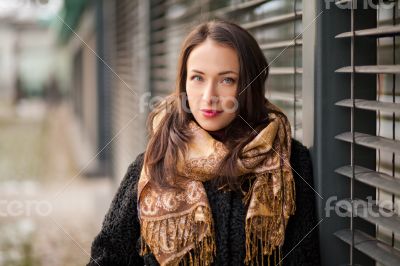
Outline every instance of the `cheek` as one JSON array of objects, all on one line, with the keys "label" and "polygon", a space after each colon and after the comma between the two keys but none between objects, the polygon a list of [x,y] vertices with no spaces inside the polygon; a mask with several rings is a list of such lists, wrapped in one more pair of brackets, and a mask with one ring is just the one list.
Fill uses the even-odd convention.
[{"label": "cheek", "polygon": [[196,106],[199,101],[200,97],[202,96],[194,90],[188,88],[186,91],[188,102],[190,107],[191,106],[193,107]]},{"label": "cheek", "polygon": [[230,110],[234,109],[237,105],[237,101],[234,97],[230,97],[226,99],[225,100],[223,104],[224,107],[230,109]]},{"label": "cheek", "polygon": [[227,93],[221,97],[222,101],[222,105],[224,106],[224,109],[229,109],[231,110],[237,107],[238,106],[238,102],[236,96],[236,89],[229,91],[229,93]]}]

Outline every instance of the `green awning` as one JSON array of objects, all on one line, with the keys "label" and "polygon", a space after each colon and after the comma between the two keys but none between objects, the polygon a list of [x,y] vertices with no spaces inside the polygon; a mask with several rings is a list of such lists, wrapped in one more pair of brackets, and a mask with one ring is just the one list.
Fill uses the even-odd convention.
[{"label": "green awning", "polygon": [[59,26],[59,31],[58,40],[60,44],[65,44],[69,39],[73,33],[70,29],[75,30],[80,20],[82,14],[86,6],[90,1],[86,0],[66,0],[62,9],[59,15],[60,18],[57,18]]}]

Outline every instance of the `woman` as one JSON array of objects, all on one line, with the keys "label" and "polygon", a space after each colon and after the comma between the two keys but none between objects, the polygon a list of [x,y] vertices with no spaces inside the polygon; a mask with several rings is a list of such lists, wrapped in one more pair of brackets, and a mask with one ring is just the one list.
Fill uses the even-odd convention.
[{"label": "woman", "polygon": [[[292,145],[291,128],[287,118],[280,109],[265,98],[265,84],[268,73],[268,64],[255,39],[244,29],[233,23],[220,20],[214,20],[200,24],[191,31],[183,43],[178,68],[175,91],[162,102],[149,115],[147,123],[150,137],[146,150],[131,164],[106,216],[102,230],[93,242],[90,265],[234,265],[269,263],[272,255],[275,263],[282,263],[284,259],[296,265],[316,265],[317,255],[302,255],[289,261],[281,255],[291,257],[298,252],[282,252],[289,221],[298,209],[296,193],[298,185],[294,180],[291,163]],[[297,227],[295,232],[291,232],[292,242],[300,240],[307,235]],[[315,225],[313,218],[309,218],[303,213],[306,231]],[[305,205],[310,217],[315,217],[311,199]],[[308,245],[302,252],[315,251],[318,255],[317,245]],[[308,156],[300,152],[300,161]],[[291,243],[291,249],[298,243]]]}]

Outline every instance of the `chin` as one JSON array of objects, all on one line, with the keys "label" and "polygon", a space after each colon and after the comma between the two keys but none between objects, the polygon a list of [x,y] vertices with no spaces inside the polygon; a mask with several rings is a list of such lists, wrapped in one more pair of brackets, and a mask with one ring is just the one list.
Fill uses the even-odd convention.
[{"label": "chin", "polygon": [[210,126],[206,125],[208,126],[202,126],[202,128],[208,131],[216,131],[224,127],[216,126]]},{"label": "chin", "polygon": [[226,123],[221,123],[217,121],[209,121],[197,120],[199,125],[205,130],[210,131],[216,131],[228,126],[224,124]]}]

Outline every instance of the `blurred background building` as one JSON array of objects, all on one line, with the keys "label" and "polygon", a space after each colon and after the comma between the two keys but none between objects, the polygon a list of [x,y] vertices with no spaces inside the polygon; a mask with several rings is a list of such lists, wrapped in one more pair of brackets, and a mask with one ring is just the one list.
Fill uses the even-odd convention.
[{"label": "blurred background building", "polygon": [[[178,55],[183,38],[195,26],[208,19],[221,18],[236,22],[253,34],[270,63],[270,75],[267,82],[267,97],[286,111],[292,126],[292,136],[309,148],[314,168],[314,190],[310,189],[317,203],[320,222],[315,228],[319,233],[323,265],[343,265],[352,262],[362,265],[400,265],[400,220],[396,206],[400,194],[399,167],[399,85],[400,62],[399,39],[399,6],[397,1],[360,1],[351,8],[351,0],[247,0],[113,0],[0,0],[0,192],[2,203],[0,207],[0,265],[81,265],[88,261],[91,241],[98,231],[105,212],[128,166],[145,148],[148,140],[145,124],[151,105],[174,90]],[[326,205],[333,204],[349,215],[351,208],[345,208],[352,198],[377,200],[372,208],[394,214],[388,218],[369,215],[343,218],[332,211],[328,216]],[[42,200],[42,209],[51,206],[51,215],[27,215],[27,211],[33,211],[32,200]],[[380,202],[391,203],[381,207]]]}]

